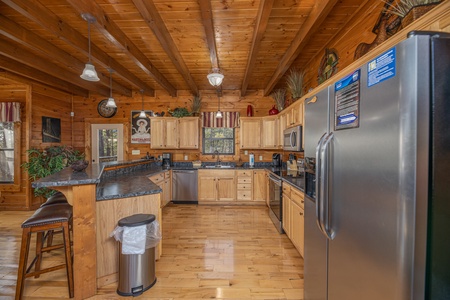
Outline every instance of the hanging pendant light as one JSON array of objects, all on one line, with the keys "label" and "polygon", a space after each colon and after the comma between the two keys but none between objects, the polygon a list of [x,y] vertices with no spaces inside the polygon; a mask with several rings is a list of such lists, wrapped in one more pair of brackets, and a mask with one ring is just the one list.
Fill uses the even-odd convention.
[{"label": "hanging pendant light", "polygon": [[224,75],[221,73],[220,72],[218,68],[214,68],[211,73],[207,75],[209,82],[212,86],[217,87],[221,85],[224,78]]},{"label": "hanging pendant light", "polygon": [[218,118],[222,118],[223,116],[221,111],[220,110],[220,97],[218,93],[218,111],[216,113],[215,117]]},{"label": "hanging pendant light", "polygon": [[110,74],[110,96],[107,102],[106,107],[112,108],[116,108],[117,106],[113,97],[112,96],[112,75],[113,71],[112,69],[108,69]]},{"label": "hanging pendant light", "polygon": [[142,98],[142,109],[139,115],[140,118],[146,118],[146,114],[144,110],[144,90],[141,90]]},{"label": "hanging pendant light", "polygon": [[82,18],[88,22],[88,63],[85,64],[85,67],[80,77],[85,80],[90,81],[97,81],[101,80],[99,79],[96,71],[94,66],[91,62],[91,51],[90,30],[90,24],[95,22],[96,21],[95,17],[88,13],[82,13]]}]

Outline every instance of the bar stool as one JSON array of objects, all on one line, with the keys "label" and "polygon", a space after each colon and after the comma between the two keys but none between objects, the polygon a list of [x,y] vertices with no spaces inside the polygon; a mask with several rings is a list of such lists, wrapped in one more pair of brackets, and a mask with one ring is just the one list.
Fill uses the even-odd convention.
[{"label": "bar stool", "polygon": [[[68,204],[68,203],[67,199],[63,193],[58,191],[47,199],[40,207],[45,207],[50,205],[59,204]],[[51,246],[53,242],[53,238],[54,234],[57,234],[62,233],[62,230],[54,231],[55,230],[50,230],[45,233],[43,240],[43,244],[44,243],[46,239],[47,243],[47,247]],[[69,226],[70,232],[72,228],[71,223],[70,222]]]},{"label": "bar stool", "polygon": [[[21,226],[23,229],[21,246],[15,299],[21,299],[23,291],[25,279],[33,276],[37,278],[42,274],[65,268],[67,275],[69,294],[71,299],[74,294],[73,267],[72,262],[72,253],[70,243],[70,239],[69,224],[72,219],[72,205],[61,203],[38,208],[33,215],[23,222]],[[41,269],[42,253],[64,248],[65,258],[65,263],[52,267]],[[63,240],[62,244],[53,245],[44,247],[44,233],[50,230],[63,230]],[[36,256],[28,267],[28,259],[31,237],[32,233],[37,233],[36,242]],[[33,265],[35,268],[32,272]]]}]

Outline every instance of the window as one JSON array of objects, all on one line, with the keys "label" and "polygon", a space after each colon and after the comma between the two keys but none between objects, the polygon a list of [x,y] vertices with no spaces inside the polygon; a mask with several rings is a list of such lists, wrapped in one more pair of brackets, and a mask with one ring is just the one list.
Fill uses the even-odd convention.
[{"label": "window", "polygon": [[6,122],[0,122],[0,190],[8,190],[13,191],[20,189],[20,155],[18,155],[20,148],[20,123]]},{"label": "window", "polygon": [[219,154],[223,154],[234,155],[235,145],[235,137],[234,128],[219,128],[203,127],[203,154],[214,154],[215,150],[219,152]]}]

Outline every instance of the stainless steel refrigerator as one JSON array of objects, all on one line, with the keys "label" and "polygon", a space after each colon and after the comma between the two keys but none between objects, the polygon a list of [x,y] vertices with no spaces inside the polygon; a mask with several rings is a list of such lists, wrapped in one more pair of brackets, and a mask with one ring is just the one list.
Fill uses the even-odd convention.
[{"label": "stainless steel refrigerator", "polygon": [[450,173],[450,36],[443,33],[411,32],[407,39],[320,91],[305,101],[305,153],[306,171],[304,292],[306,300],[363,300],[450,299]]}]

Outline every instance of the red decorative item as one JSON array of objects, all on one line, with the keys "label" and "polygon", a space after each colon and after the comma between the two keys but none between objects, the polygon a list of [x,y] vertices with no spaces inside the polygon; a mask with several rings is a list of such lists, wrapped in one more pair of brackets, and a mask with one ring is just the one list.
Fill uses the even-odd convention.
[{"label": "red decorative item", "polygon": [[275,108],[275,104],[272,108],[272,109],[269,110],[269,115],[275,115],[279,113],[279,110]]},{"label": "red decorative item", "polygon": [[253,109],[251,105],[248,105],[247,108],[247,115],[248,117],[252,117],[253,115]]}]

